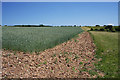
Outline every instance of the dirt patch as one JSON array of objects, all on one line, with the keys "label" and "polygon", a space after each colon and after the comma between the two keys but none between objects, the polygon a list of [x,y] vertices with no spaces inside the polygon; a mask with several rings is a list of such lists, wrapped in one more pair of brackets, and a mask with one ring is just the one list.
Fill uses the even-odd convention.
[{"label": "dirt patch", "polygon": [[[95,67],[93,63],[96,63],[98,59],[94,58],[95,52],[95,46],[89,33],[88,32],[84,32],[81,34],[79,34],[79,37],[74,39],[72,39],[57,46],[53,48],[45,50],[45,51],[37,53],[31,53],[33,54],[21,52],[15,52],[11,51],[3,50],[3,54],[2,58],[3,62],[3,68],[2,66],[3,71],[2,75],[3,77],[12,78],[94,78],[98,76],[96,73],[101,73],[96,70],[95,71]],[[91,71],[95,73],[94,74],[90,72]]]}]

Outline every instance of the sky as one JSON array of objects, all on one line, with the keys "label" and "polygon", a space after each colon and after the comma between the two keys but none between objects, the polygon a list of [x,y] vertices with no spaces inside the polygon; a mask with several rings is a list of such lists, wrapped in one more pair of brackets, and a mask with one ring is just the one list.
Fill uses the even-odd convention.
[{"label": "sky", "polygon": [[120,0],[2,0],[2,2],[116,2],[120,1]]},{"label": "sky", "polygon": [[23,24],[37,24],[54,25],[84,25],[100,25],[111,24],[118,25],[118,2],[2,2],[2,25],[8,24],[6,25]]}]

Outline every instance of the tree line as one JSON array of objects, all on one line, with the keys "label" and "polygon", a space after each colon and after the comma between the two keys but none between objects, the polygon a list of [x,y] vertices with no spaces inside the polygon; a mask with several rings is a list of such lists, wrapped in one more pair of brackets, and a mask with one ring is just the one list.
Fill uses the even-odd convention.
[{"label": "tree line", "polygon": [[96,25],[95,27],[91,27],[91,29],[89,30],[94,31],[104,31],[113,32],[120,31],[120,25],[118,26],[106,25],[102,26]]},{"label": "tree line", "polygon": [[46,25],[40,24],[42,25],[12,25],[14,26],[3,25],[6,27],[81,27],[81,25],[79,26],[75,25],[71,26],[73,25],[67,26],[67,25],[55,26]]}]

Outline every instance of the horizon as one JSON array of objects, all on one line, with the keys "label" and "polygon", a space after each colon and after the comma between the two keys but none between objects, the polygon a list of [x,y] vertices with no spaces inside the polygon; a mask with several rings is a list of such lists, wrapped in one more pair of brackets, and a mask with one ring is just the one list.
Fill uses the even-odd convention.
[{"label": "horizon", "polygon": [[[7,24],[1,26],[17,26],[21,25],[19,26],[26,25],[33,25],[37,26],[41,25],[46,26],[76,26],[74,25],[55,25],[43,24],[18,24],[6,25]],[[87,26],[94,26],[98,25],[101,26],[105,26],[106,25],[106,26],[110,25],[115,26],[120,26],[118,25],[110,24],[101,25],[98,24],[94,25],[75,25],[78,26],[84,26],[82,27]]]},{"label": "horizon", "polygon": [[87,26],[104,25],[113,24],[114,26],[118,26],[118,2],[37,2],[39,3],[33,2],[2,2],[2,15],[3,13],[2,20],[2,25],[7,25],[22,24],[22,25],[26,24],[30,25],[31,24],[39,24],[55,26],[68,25],[75,25],[79,26],[79,25],[83,26]]}]

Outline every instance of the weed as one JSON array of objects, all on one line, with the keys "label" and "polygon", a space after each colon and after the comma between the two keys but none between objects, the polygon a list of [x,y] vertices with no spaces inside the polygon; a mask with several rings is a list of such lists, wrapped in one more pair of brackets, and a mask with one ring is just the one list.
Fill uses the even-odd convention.
[{"label": "weed", "polygon": [[72,39],[69,40],[72,41]]},{"label": "weed", "polygon": [[35,52],[37,56],[38,55],[41,54],[39,52]]},{"label": "weed", "polygon": [[79,70],[78,68],[79,72],[83,72],[82,71],[79,67]]},{"label": "weed", "polygon": [[71,52],[68,54],[72,55],[74,53]]},{"label": "weed", "polygon": [[79,58],[76,54],[74,60]]},{"label": "weed", "polygon": [[87,69],[84,69],[82,70],[87,72]]},{"label": "weed", "polygon": [[27,64],[25,64],[24,68],[28,67],[27,66]]},{"label": "weed", "polygon": [[69,53],[72,58],[72,54],[74,53],[71,52]]},{"label": "weed", "polygon": [[5,55],[7,56],[5,57],[11,56],[11,54],[9,53]]},{"label": "weed", "polygon": [[16,51],[12,54],[16,55]]},{"label": "weed", "polygon": [[60,58],[63,54],[61,53],[59,54]]},{"label": "weed", "polygon": [[93,76],[93,75],[97,75],[97,72],[96,72],[92,70],[87,71],[89,72],[89,74]]},{"label": "weed", "polygon": [[56,60],[55,59],[54,63],[57,64],[57,57]]},{"label": "weed", "polygon": [[70,59],[66,58],[65,61],[66,59],[66,63],[69,63]]},{"label": "weed", "polygon": [[77,42],[76,38],[74,41],[75,42]]},{"label": "weed", "polygon": [[85,61],[88,61],[88,59],[85,59]]},{"label": "weed", "polygon": [[72,67],[72,70],[75,71],[75,67]]},{"label": "weed", "polygon": [[82,62],[78,63],[81,65],[84,63]]},{"label": "weed", "polygon": [[53,54],[52,57],[56,57],[56,54]]},{"label": "weed", "polygon": [[31,51],[28,53],[32,54],[34,52]]},{"label": "weed", "polygon": [[102,78],[102,76],[98,75],[97,78]]},{"label": "weed", "polygon": [[[36,66],[38,67],[43,63],[41,62]],[[45,62],[45,64],[46,64],[46,63]]]},{"label": "weed", "polygon": [[64,56],[66,54],[68,54],[68,52],[64,52]]},{"label": "weed", "polygon": [[51,70],[51,73],[53,73],[53,70]]},{"label": "weed", "polygon": [[47,61],[44,61],[43,64],[47,64]]}]

